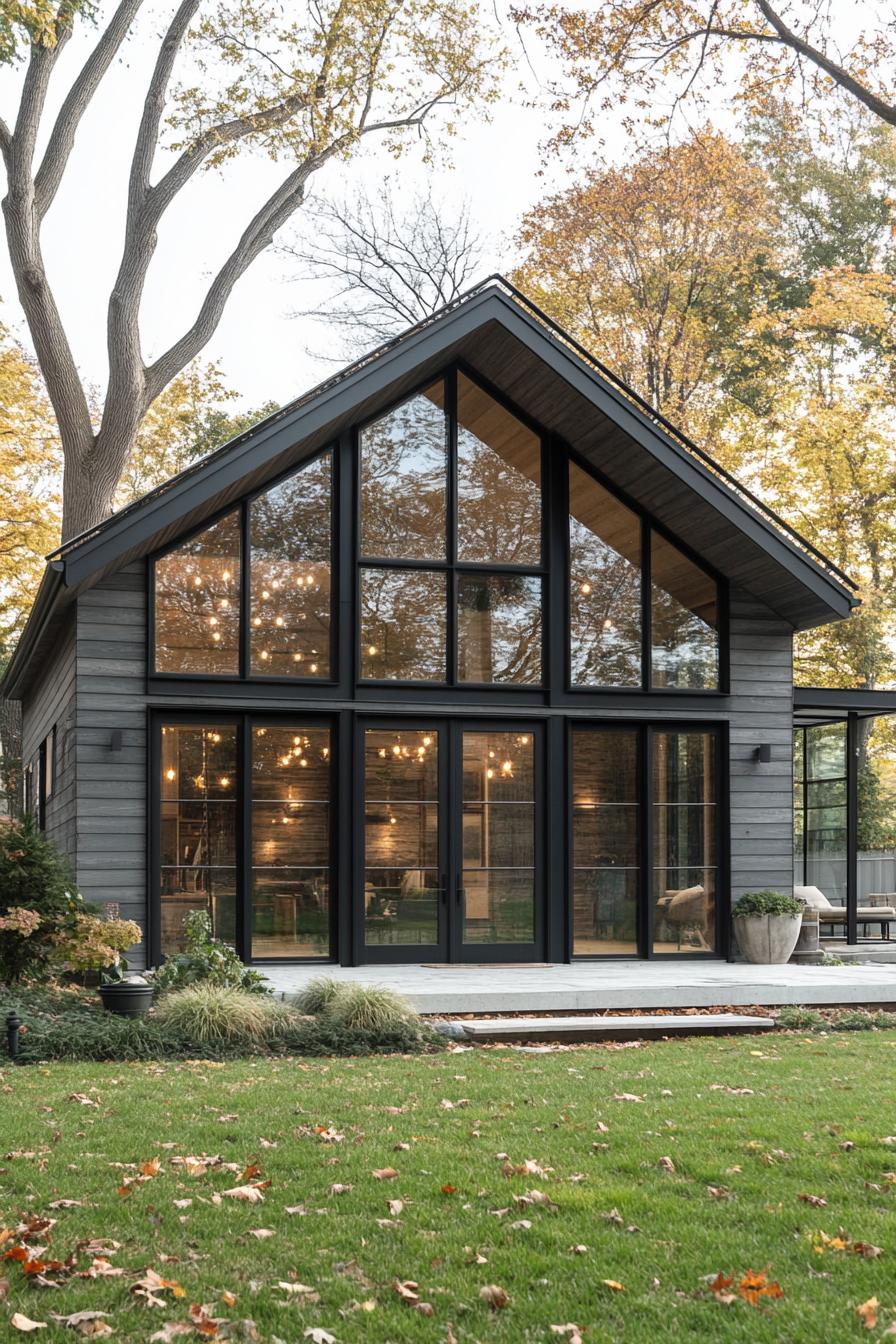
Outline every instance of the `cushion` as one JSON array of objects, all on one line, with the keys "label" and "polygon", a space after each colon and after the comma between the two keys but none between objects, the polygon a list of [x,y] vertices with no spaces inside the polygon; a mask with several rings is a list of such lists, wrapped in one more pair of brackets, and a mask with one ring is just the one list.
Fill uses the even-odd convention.
[{"label": "cushion", "polygon": [[702,885],[696,885],[692,887],[671,892],[667,892],[667,902],[665,903],[664,914],[672,923],[701,922],[705,914],[705,892]]},{"label": "cushion", "polygon": [[792,892],[796,898],[803,900],[810,909],[824,909],[833,908],[831,903],[825,895],[815,886],[801,886],[795,885]]}]

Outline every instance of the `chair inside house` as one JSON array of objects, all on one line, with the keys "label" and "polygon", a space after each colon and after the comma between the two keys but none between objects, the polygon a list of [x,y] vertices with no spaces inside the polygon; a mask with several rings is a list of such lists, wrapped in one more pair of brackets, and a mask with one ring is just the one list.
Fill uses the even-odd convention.
[{"label": "chair inside house", "polygon": [[[863,897],[857,909],[857,923],[862,929],[863,936],[867,938],[869,926],[878,926],[880,939],[890,941],[890,923],[896,923],[896,906],[893,905],[893,893],[870,893]],[[835,936],[837,930],[845,930],[847,915],[845,903],[833,904],[817,886],[795,885],[793,890],[796,897],[804,901],[808,910],[818,913],[820,930],[828,925],[831,936]]]},{"label": "chair inside house", "polygon": [[710,915],[708,895],[703,885],[698,884],[687,888],[667,891],[656,903],[657,940],[663,940],[662,923],[667,926],[677,944],[677,950],[681,951],[685,943],[695,951],[711,951],[711,946],[705,933],[710,926]]}]

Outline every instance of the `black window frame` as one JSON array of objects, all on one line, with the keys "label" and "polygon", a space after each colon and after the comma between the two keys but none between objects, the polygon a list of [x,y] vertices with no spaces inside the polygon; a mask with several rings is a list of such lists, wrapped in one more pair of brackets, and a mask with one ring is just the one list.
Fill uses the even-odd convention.
[{"label": "black window frame", "polygon": [[[698,713],[700,705],[724,699],[730,692],[730,597],[728,580],[585,457],[518,408],[514,402],[463,360],[454,360],[413,383],[398,398],[357,420],[253,491],[233,501],[149,557],[147,568],[148,648],[147,693],[192,695],[200,685],[211,700],[225,701],[239,685],[258,700],[282,701],[285,686],[296,689],[304,700],[346,704],[443,703],[515,707],[595,707],[602,702],[644,713],[648,704],[674,700]],[[249,548],[249,508],[253,501],[329,451],[332,455],[330,657],[328,677],[279,676],[249,672],[251,554]],[[641,682],[630,686],[574,685],[571,678],[568,462],[579,467],[639,518],[641,527]],[[364,428],[441,380],[445,379],[449,445],[448,507],[445,519],[450,544],[445,561],[400,560],[360,555],[360,436]],[[541,565],[510,565],[456,560],[456,382],[460,372],[540,438],[542,474]],[[164,673],[155,669],[155,562],[235,510],[241,510],[240,652],[238,674]],[[445,681],[362,678],[361,670],[360,572],[364,567],[444,573],[448,576]],[[460,574],[486,575],[519,574],[537,576],[542,586],[541,683],[477,683],[457,679],[457,583]],[[717,642],[718,686],[702,688],[651,685],[652,587],[650,568],[650,530],[668,541],[715,583],[718,603]]]}]

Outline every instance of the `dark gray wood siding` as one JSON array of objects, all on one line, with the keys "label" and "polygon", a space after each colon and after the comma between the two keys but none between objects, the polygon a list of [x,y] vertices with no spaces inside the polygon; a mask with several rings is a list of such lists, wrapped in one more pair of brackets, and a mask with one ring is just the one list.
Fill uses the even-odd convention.
[{"label": "dark gray wood siding", "polygon": [[[147,693],[146,689],[147,627],[145,566],[141,561],[102,581],[78,599],[77,620],[26,708],[27,742],[33,747],[55,722],[70,725],[63,737],[59,798],[49,816],[53,837],[76,859],[78,881],[86,899],[120,902],[123,915],[145,923],[147,911]],[[613,708],[604,697],[594,716],[703,721],[727,724],[729,737],[730,865],[732,899],[757,886],[789,890],[792,883],[792,635],[790,626],[746,593],[731,592],[730,697],[707,697],[699,714],[660,696],[642,710]],[[172,707],[202,709],[207,701],[179,694],[171,699]],[[253,701],[251,686],[240,693],[236,687],[232,705],[249,708]],[[773,758],[767,765],[756,761],[756,747],[770,743]],[[122,750],[110,749],[114,730],[122,731]],[[266,702],[269,708],[288,709],[287,693],[280,702]],[[219,712],[228,702],[216,696],[213,707]]]},{"label": "dark gray wood siding", "polygon": [[56,729],[55,786],[46,806],[46,831],[57,847],[75,863],[76,855],[76,665],[75,614],[73,609],[63,624],[52,654],[22,706],[23,759],[26,764],[35,756],[44,740]]},{"label": "dark gray wood siding", "polygon": [[[101,903],[115,901],[120,904],[122,917],[146,922],[147,789],[146,696],[145,692],[147,629],[145,563],[140,561],[107,578],[78,598],[76,648],[77,670],[77,876],[84,898]],[[121,750],[111,749],[114,732],[121,731]],[[143,957],[143,947],[128,958],[136,965]]]}]

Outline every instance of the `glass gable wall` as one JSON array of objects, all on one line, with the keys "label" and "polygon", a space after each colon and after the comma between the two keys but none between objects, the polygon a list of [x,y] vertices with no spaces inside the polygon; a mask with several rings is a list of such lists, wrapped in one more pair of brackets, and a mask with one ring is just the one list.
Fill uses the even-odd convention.
[{"label": "glass gable wall", "polygon": [[[708,955],[721,950],[720,731],[697,722],[661,730],[646,698],[724,691],[724,601],[722,583],[630,500],[547,438],[468,370],[454,367],[154,558],[151,568],[152,684],[162,694],[180,680],[232,681],[242,688],[234,703],[216,686],[221,715],[155,714],[155,941],[161,955],[181,949],[188,913],[205,911],[217,935],[252,959],[328,958],[351,943],[355,959],[547,959],[548,926],[557,958],[557,903],[569,902],[568,956]],[[594,692],[644,696],[644,715],[623,725],[602,720]],[[566,854],[556,839],[561,825],[569,827]]]}]

